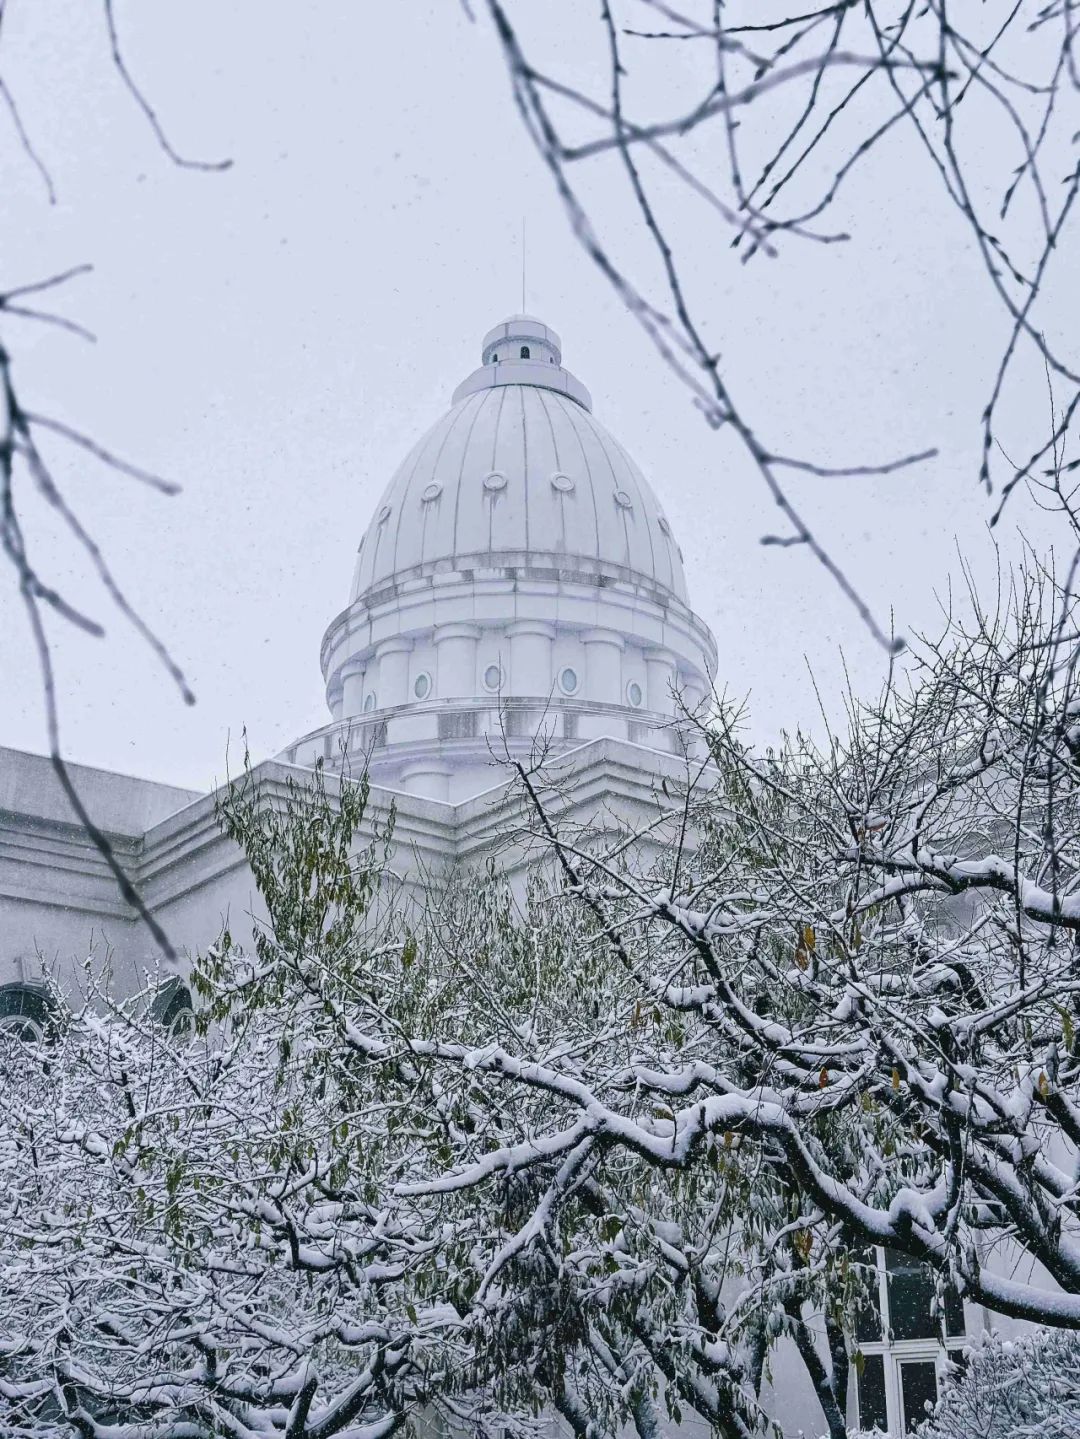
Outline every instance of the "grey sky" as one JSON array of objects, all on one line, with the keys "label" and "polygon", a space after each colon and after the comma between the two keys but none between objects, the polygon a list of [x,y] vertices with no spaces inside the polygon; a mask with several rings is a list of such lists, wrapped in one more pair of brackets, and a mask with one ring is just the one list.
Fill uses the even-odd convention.
[{"label": "grey sky", "polygon": [[[187,671],[200,703],[188,710],[42,510],[28,507],[28,527],[53,581],[109,625],[104,643],[54,629],[65,745],[70,758],[202,788],[225,771],[226,738],[246,727],[259,757],[325,720],[317,651],[324,626],[345,605],[356,544],[391,470],[476,363],[483,332],[520,305],[520,223],[528,220],[528,309],[561,332],[567,366],[592,390],[596,412],[651,477],[683,547],[692,602],[718,635],[721,683],[751,699],[754,732],[815,719],[804,654],[828,697],[841,682],[840,645],[860,688],[878,684],[884,657],[806,554],[758,547],[778,518],[732,440],[711,432],[572,238],[547,177],[520,126],[487,23],[469,24],[457,0],[311,0],[301,9],[272,0],[170,0],[117,6],[129,61],[181,151],[235,162],[225,175],[175,170],[164,157],[112,71],[98,8],[73,0],[33,0],[5,13],[4,73],[58,188],[55,207],[0,116],[5,202],[0,219],[3,288],[88,260],[96,272],[73,282],[57,306],[99,334],[97,347],[13,320],[3,327],[25,403],[88,430],[104,444],[184,484],[182,496],[166,501],[53,445],[59,477],[129,593]],[[741,266],[706,214],[673,195],[674,214],[693,239],[694,294],[745,408],[776,447],[842,466],[938,445],[942,456],[920,470],[876,480],[797,480],[792,487],[879,614],[908,631],[934,620],[934,593],[956,569],[956,534],[981,575],[993,573],[984,499],[975,488],[980,417],[1006,328],[961,225],[908,140],[899,135],[848,188],[833,220],[856,236],[849,246],[784,245],[780,259]],[[1,576],[0,743],[41,750],[45,738],[36,669],[14,586]],[[555,57],[586,75],[593,6],[545,6]],[[1032,369],[1006,413],[1022,452],[1046,403],[1044,382]],[[634,265],[645,253],[622,227],[616,194],[601,177],[598,192]],[[1059,282],[1046,323],[1077,321],[1075,288]],[[1038,538],[1042,524],[1027,505],[1014,512]],[[1077,273],[1075,246],[1057,273]]]}]

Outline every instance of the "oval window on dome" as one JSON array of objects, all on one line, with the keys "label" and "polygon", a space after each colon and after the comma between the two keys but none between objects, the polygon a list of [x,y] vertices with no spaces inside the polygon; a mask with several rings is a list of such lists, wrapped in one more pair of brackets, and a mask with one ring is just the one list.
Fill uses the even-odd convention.
[{"label": "oval window on dome", "polygon": [[372,712],[376,706],[376,696],[374,692],[369,692],[365,697],[363,704],[363,708],[364,712]]},{"label": "oval window on dome", "polygon": [[504,677],[501,665],[493,663],[488,665],[484,670],[483,681],[485,688],[490,692],[497,692],[502,688]]},{"label": "oval window on dome", "polygon": [[432,682],[430,674],[426,672],[419,673],[414,682],[413,691],[416,698],[420,700],[424,700],[430,695],[432,688]]},{"label": "oval window on dome", "polygon": [[627,699],[631,707],[637,708],[641,706],[643,701],[643,693],[641,685],[636,681],[631,680],[628,684],[626,690]]},{"label": "oval window on dome", "polygon": [[423,503],[429,503],[437,499],[442,493],[442,485],[438,482],[432,482],[425,487],[421,494],[420,498]]},{"label": "oval window on dome", "polygon": [[380,510],[377,518],[379,523],[383,523],[388,520],[392,511],[392,507],[388,504],[385,504]]},{"label": "oval window on dome", "polygon": [[573,478],[566,474],[561,472],[557,472],[551,476],[551,484],[554,489],[562,493],[571,493],[575,488],[575,482]]},{"label": "oval window on dome", "polygon": [[619,489],[614,492],[614,499],[616,504],[620,507],[626,509],[631,509],[633,504],[632,498],[625,490]]},{"label": "oval window on dome", "polygon": [[493,471],[486,475],[483,482],[484,489],[491,493],[496,493],[504,489],[507,484],[507,476],[501,472]]},{"label": "oval window on dome", "polygon": [[669,524],[666,518],[662,515],[658,517],[658,525],[662,533],[666,536],[670,537],[671,532]]},{"label": "oval window on dome", "polygon": [[559,677],[559,684],[564,694],[569,695],[575,694],[579,685],[579,681],[577,673],[573,667],[566,667],[561,670]]}]

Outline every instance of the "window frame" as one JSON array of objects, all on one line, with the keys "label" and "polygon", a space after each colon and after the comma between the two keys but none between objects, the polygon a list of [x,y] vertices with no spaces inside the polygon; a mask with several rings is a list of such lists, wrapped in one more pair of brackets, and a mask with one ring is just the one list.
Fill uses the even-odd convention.
[{"label": "window frame", "polygon": [[[933,1362],[939,1398],[948,1361],[970,1344],[967,1335],[950,1334],[944,1307],[936,1317],[940,1324],[940,1332],[929,1338],[897,1339],[892,1338],[888,1285],[889,1271],[884,1247],[878,1245],[874,1250],[877,1284],[877,1316],[881,1336],[879,1340],[857,1339],[857,1349],[864,1358],[881,1356],[884,1372],[884,1384],[888,1434],[895,1439],[904,1439],[926,1415],[914,1416],[914,1422],[910,1424],[904,1410],[901,1368],[908,1363]],[[855,1399],[855,1428],[862,1428],[860,1377],[853,1363],[853,1381],[849,1389]]]}]

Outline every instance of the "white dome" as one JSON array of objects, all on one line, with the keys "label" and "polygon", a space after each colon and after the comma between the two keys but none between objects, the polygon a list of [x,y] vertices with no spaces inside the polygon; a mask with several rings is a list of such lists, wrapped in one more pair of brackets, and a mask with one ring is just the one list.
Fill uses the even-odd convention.
[{"label": "white dome", "polygon": [[440,572],[498,568],[572,571],[580,575],[634,582],[687,600],[680,551],[652,490],[636,464],[590,412],[591,402],[585,389],[559,365],[561,350],[555,333],[530,317],[515,317],[489,333],[484,342],[485,364],[458,388],[452,408],[419,441],[393,476],[361,541],[351,596],[353,602],[390,584]]},{"label": "white dome", "polygon": [[447,801],[475,795],[492,784],[493,752],[530,753],[537,742],[555,751],[607,736],[680,753],[693,738],[679,716],[708,692],[715,669],[716,642],[687,601],[681,554],[650,486],[624,450],[592,416],[588,390],[562,366],[560,337],[533,316],[515,316],[492,329],[483,340],[481,365],[456,389],[450,409],[417,444],[390,481],[360,546],[350,601],[324,635],[321,658],[332,722],[293,745],[287,756],[298,763],[363,753],[376,783]]}]

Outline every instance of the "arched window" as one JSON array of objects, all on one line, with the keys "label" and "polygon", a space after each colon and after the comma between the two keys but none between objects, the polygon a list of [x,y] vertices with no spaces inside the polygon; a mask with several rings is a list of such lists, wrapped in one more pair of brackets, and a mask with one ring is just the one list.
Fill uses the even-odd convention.
[{"label": "arched window", "polygon": [[492,363],[497,363],[499,357],[496,351],[492,356]]},{"label": "arched window", "polygon": [[0,987],[0,1029],[30,1042],[39,1042],[54,1031],[57,1017],[56,1002],[43,985],[24,982],[13,982]]},{"label": "arched window", "polygon": [[520,358],[527,361],[530,357],[530,347],[523,345],[520,349]]},{"label": "arched window", "polygon": [[192,1034],[194,1027],[194,1015],[191,994],[186,984],[178,977],[171,977],[160,986],[151,1004],[150,1015],[167,1030],[170,1039],[185,1039]]}]

